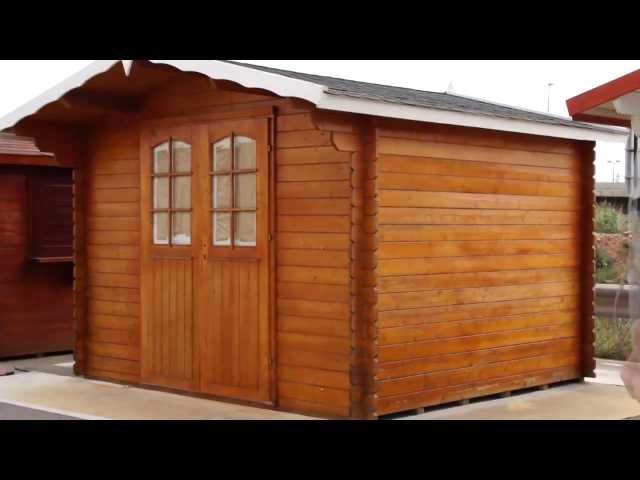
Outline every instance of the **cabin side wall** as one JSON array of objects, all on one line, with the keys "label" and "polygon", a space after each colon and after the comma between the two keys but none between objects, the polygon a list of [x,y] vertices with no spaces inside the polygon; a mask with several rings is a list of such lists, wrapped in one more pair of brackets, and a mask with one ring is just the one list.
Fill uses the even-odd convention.
[{"label": "cabin side wall", "polygon": [[[0,313],[0,357],[70,350],[73,345],[72,322],[72,266],[71,262],[55,263],[37,263],[31,259],[33,237],[30,225],[34,207],[31,202],[29,193],[30,183],[33,179],[53,174],[52,170],[36,167],[0,165]],[[56,172],[56,178],[68,185],[71,180],[71,171]]]},{"label": "cabin side wall", "polygon": [[376,375],[377,414],[383,414],[581,377],[592,373],[592,272],[592,205],[593,143],[439,126],[424,127],[391,122],[380,124],[377,140],[379,209],[378,224],[378,369]]}]

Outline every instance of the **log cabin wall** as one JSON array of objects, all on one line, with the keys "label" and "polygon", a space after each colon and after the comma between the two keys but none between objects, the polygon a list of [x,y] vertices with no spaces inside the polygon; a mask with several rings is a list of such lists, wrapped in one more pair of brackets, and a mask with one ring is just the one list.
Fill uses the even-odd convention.
[{"label": "log cabin wall", "polygon": [[[0,165],[0,357],[7,357],[39,353],[66,351],[73,347],[72,319],[72,262],[39,263],[32,258],[37,254],[34,236],[34,215],[37,209],[42,212],[42,206],[34,205],[36,198],[33,191],[34,183],[46,181],[45,185],[55,184],[70,186],[72,173],[67,169],[63,170],[43,167]],[[44,196],[49,213],[56,211],[69,215],[67,222],[59,226],[69,231],[61,233],[70,235],[71,224],[70,219],[71,197],[66,193],[58,198]],[[38,244],[53,243],[57,240],[51,236],[58,234],[53,228],[46,228],[48,236]],[[47,219],[38,219],[41,227],[59,227],[42,223]]]},{"label": "log cabin wall", "polygon": [[379,207],[378,227],[378,368],[376,376],[377,414],[384,414],[590,375],[593,371],[590,295],[592,288],[592,245],[587,231],[592,224],[593,143],[483,131],[478,129],[436,126],[429,127],[386,122],[377,131]]},{"label": "log cabin wall", "polygon": [[[274,136],[276,169],[275,180],[275,293],[275,382],[277,404],[280,408],[333,417],[351,416],[352,399],[360,398],[350,382],[352,359],[350,322],[352,318],[351,246],[352,242],[352,153],[358,149],[352,137],[343,151],[336,146],[334,137],[339,134],[347,135],[345,122],[320,124],[310,107],[301,103],[272,96],[217,89],[209,80],[184,78],[154,91],[144,100],[144,118],[185,117],[213,112],[248,109],[269,106],[277,107]],[[85,234],[86,258],[78,254],[77,284],[84,290],[86,319],[80,323],[77,356],[86,359],[78,369],[90,377],[135,383],[140,382],[140,167],[139,148],[140,122],[96,126],[88,134],[86,161],[77,175],[76,192],[78,201],[77,222],[78,238]]]}]

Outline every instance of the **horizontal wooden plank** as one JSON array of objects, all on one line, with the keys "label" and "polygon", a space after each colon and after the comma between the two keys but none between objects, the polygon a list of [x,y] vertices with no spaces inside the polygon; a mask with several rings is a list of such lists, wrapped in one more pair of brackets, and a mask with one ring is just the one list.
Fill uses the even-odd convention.
[{"label": "horizontal wooden plank", "polygon": [[332,216],[339,215],[350,215],[351,205],[349,199],[278,199],[277,204],[277,211],[282,215],[303,215],[301,216],[314,215],[319,216],[328,215]]},{"label": "horizontal wooden plank", "polygon": [[351,169],[349,164],[343,163],[329,163],[326,164],[290,165],[282,165],[278,167],[277,174],[277,181],[282,182],[317,181],[348,180],[351,174]]},{"label": "horizontal wooden plank", "polygon": [[303,130],[314,130],[316,127],[313,121],[311,113],[299,113],[301,114],[285,115],[281,115],[277,117],[277,132]]},{"label": "horizontal wooden plank", "polygon": [[276,161],[278,165],[299,165],[337,163],[348,163],[351,158],[351,153],[338,151],[332,146],[324,146],[326,147],[303,148],[281,149],[276,151]]},{"label": "horizontal wooden plank", "polygon": [[324,387],[346,390],[350,389],[350,382],[348,372],[340,372],[303,367],[285,366],[278,368],[278,377],[279,381],[283,381],[295,383],[300,383]]},{"label": "horizontal wooden plank", "polygon": [[546,196],[563,197],[575,199],[579,196],[578,183],[567,183],[532,181],[508,180],[501,178],[486,178],[459,176],[437,175],[427,175],[412,173],[389,173],[381,174],[377,180],[378,189],[391,190],[389,189],[420,191],[470,193],[488,194]]},{"label": "horizontal wooden plank", "polygon": [[377,128],[378,136],[385,137],[403,138],[428,142],[437,142],[442,143],[483,146],[515,150],[533,151],[559,153],[574,155],[578,154],[584,146],[583,142],[572,140],[539,136],[513,132],[497,131],[444,124],[426,124],[418,122],[408,122],[404,120],[396,120],[386,119]]},{"label": "horizontal wooden plank", "polygon": [[381,172],[420,175],[442,175],[462,177],[472,177],[503,180],[539,181],[548,182],[557,182],[562,185],[578,182],[579,178],[577,172],[565,169],[517,165],[508,165],[491,162],[479,162],[460,160],[389,155],[379,155],[378,160],[378,167]]},{"label": "horizontal wooden plank", "polygon": [[306,130],[302,131],[278,132],[277,137],[277,143],[278,149],[324,146],[328,146],[332,145],[330,132],[315,130]]},{"label": "horizontal wooden plank", "polygon": [[377,147],[380,154],[400,155],[424,157],[442,158],[460,160],[499,163],[511,165],[522,165],[569,169],[578,169],[580,160],[575,156],[557,153],[550,153],[520,150],[513,150],[482,146],[454,144],[434,142],[425,142],[414,140],[383,137],[378,140]]},{"label": "horizontal wooden plank", "polygon": [[276,186],[276,196],[279,198],[349,198],[351,195],[351,186],[347,180],[341,181],[314,181],[292,182],[279,182]]},{"label": "horizontal wooden plank", "polygon": [[119,259],[140,259],[140,247],[135,246],[113,245],[96,245],[88,244],[86,250],[87,258]]},{"label": "horizontal wooden plank", "polygon": [[129,317],[118,315],[93,314],[88,319],[89,328],[122,330],[139,331],[140,319],[136,317]]},{"label": "horizontal wooden plank", "polygon": [[345,215],[339,216],[331,216],[327,215],[317,216],[297,216],[279,215],[276,221],[278,231],[283,232],[304,232],[327,233],[348,233],[351,226],[351,222],[349,217]]},{"label": "horizontal wooden plank", "polygon": [[452,257],[477,256],[494,255],[498,253],[505,255],[555,254],[562,253],[576,255],[580,247],[576,240],[513,240],[501,241],[495,240],[493,241],[465,241],[453,242],[449,241],[419,242],[389,242],[381,243],[378,250],[378,258],[382,259],[407,258]]},{"label": "horizontal wooden plank", "polygon": [[530,373],[502,378],[489,382],[480,382],[475,384],[454,386],[427,390],[415,393],[381,398],[377,401],[376,412],[380,415],[439,404],[488,395],[500,392],[509,391],[573,379],[580,378],[579,367],[564,367],[555,369],[544,370]]},{"label": "horizontal wooden plank", "polygon": [[87,291],[87,297],[96,300],[104,300],[116,302],[136,303],[140,303],[140,290],[133,288],[105,287],[88,286]]},{"label": "horizontal wooden plank", "polygon": [[103,259],[87,259],[87,268],[89,272],[102,273],[129,274],[140,274],[140,262],[136,260],[125,260]]},{"label": "horizontal wooden plank", "polygon": [[138,361],[140,357],[139,346],[124,345],[109,343],[103,343],[88,341],[87,345],[89,356],[94,356],[107,357],[117,359]]},{"label": "horizontal wooden plank", "polygon": [[390,362],[382,363],[376,374],[376,379],[382,380],[386,379],[406,377],[414,375],[453,369],[472,367],[477,367],[503,361],[507,361],[562,352],[572,352],[576,355],[580,348],[580,339],[575,337],[523,344],[469,352],[429,356],[421,358],[396,362]]},{"label": "horizontal wooden plank", "polygon": [[350,355],[347,353],[340,353],[336,354],[327,352],[309,351],[290,348],[278,348],[277,355],[278,366],[284,365],[297,366],[347,372],[350,370]]},{"label": "horizontal wooden plank", "polygon": [[277,337],[279,347],[283,349],[299,350],[303,351],[333,354],[349,355],[351,350],[351,339],[329,336],[310,335],[290,332],[278,332]]},{"label": "horizontal wooden plank", "polygon": [[[135,203],[140,202],[140,190],[137,188],[122,188],[120,189],[96,189],[92,190],[87,193],[87,200],[90,204],[101,203]],[[89,207],[90,211],[93,207]]]},{"label": "horizontal wooden plank", "polygon": [[93,158],[93,171],[97,174],[140,174],[140,162],[135,153],[124,152],[119,156],[113,156],[106,152]]},{"label": "horizontal wooden plank", "polygon": [[277,239],[279,249],[303,249],[326,250],[339,250],[346,251],[350,246],[350,239],[348,234],[332,233],[307,233],[303,235],[296,233],[292,233],[280,232]]},{"label": "horizontal wooden plank", "polygon": [[421,308],[380,312],[378,316],[378,325],[379,329],[409,325],[416,325],[441,322],[467,320],[481,318],[489,318],[529,313],[574,310],[579,307],[579,296],[553,296],[544,298],[523,299],[500,302],[496,302]]},{"label": "horizontal wooden plank", "polygon": [[487,287],[505,285],[520,285],[527,284],[531,285],[545,283],[563,281],[578,282],[579,276],[579,270],[575,268],[557,268],[553,269],[538,269],[491,272],[478,272],[443,274],[397,276],[378,277],[378,291],[382,293],[391,292],[402,292],[474,287]]},{"label": "horizontal wooden plank", "polygon": [[386,225],[509,225],[576,225],[578,221],[578,213],[571,211],[538,211],[516,210],[446,208],[448,209],[429,208],[379,207],[379,225]]},{"label": "horizontal wooden plank", "polygon": [[346,285],[324,285],[301,283],[293,283],[279,282],[277,285],[277,292],[278,298],[285,299],[297,299],[314,301],[347,303],[351,300],[350,288]]},{"label": "horizontal wooden plank", "polygon": [[137,303],[131,303],[110,301],[98,300],[90,298],[87,304],[88,311],[90,315],[96,314],[115,315],[119,315],[131,317],[138,317],[140,314],[140,305]]},{"label": "horizontal wooden plank", "polygon": [[139,214],[131,217],[87,217],[87,226],[88,230],[99,231],[140,231],[141,227]]},{"label": "horizontal wooden plank", "polygon": [[549,255],[514,255],[467,257],[457,257],[454,262],[449,258],[435,258],[395,259],[379,260],[378,271],[380,276],[423,274],[450,273],[481,272],[549,268],[577,267],[578,261],[576,255],[558,254]]},{"label": "horizontal wooden plank", "polygon": [[343,407],[348,407],[350,398],[349,391],[340,389],[329,388],[290,382],[286,381],[278,381],[278,388],[279,396],[289,398],[297,398],[308,402],[332,405]]},{"label": "horizontal wooden plank", "polygon": [[451,371],[433,373],[377,382],[377,392],[380,397],[385,397],[422,391],[431,389],[457,385],[473,384],[477,382],[482,382],[508,376],[524,374],[537,371],[562,367],[578,367],[580,357],[573,352],[562,352],[542,356],[497,363],[476,368],[473,367]]},{"label": "horizontal wooden plank", "polygon": [[90,371],[96,371],[98,375],[103,372],[109,372],[127,374],[133,377],[138,377],[140,370],[140,365],[138,361],[127,360],[123,359],[96,355],[95,351],[91,351],[87,357],[87,369]]},{"label": "horizontal wooden plank", "polygon": [[505,240],[552,240],[571,239],[577,236],[577,225],[557,225],[552,228],[542,228],[538,225],[486,225],[481,228],[474,225],[449,225],[444,227],[436,225],[381,225],[378,230],[378,237],[380,242],[457,241]]},{"label": "horizontal wooden plank", "polygon": [[440,339],[431,341],[407,343],[392,345],[380,346],[378,350],[380,363],[423,357],[431,355],[465,352],[484,349],[563,338],[572,338],[580,335],[580,326],[573,323],[531,328],[514,331],[501,332],[448,339]]},{"label": "horizontal wooden plank", "polygon": [[345,285],[349,283],[349,270],[344,268],[305,267],[291,266],[280,266],[277,270],[278,281],[291,282],[314,283],[332,285]]},{"label": "horizontal wooden plank", "polygon": [[91,177],[90,176],[89,183],[92,188],[101,189],[108,189],[139,188],[140,184],[140,175],[136,174],[99,174]]},{"label": "horizontal wooden plank", "polygon": [[278,405],[283,408],[295,412],[299,412],[306,415],[322,415],[330,417],[349,417],[349,406],[343,406],[329,405],[307,401],[295,398],[289,398],[280,394],[278,395]]},{"label": "horizontal wooden plank", "polygon": [[502,331],[513,330],[572,322],[577,323],[579,319],[579,313],[576,309],[567,311],[545,312],[530,313],[510,316],[437,323],[380,329],[378,339],[378,345],[386,345],[424,341],[436,338],[440,339],[473,335]]},{"label": "horizontal wooden plank", "polygon": [[288,249],[281,249],[277,250],[276,258],[278,265],[299,266],[333,267],[344,268],[348,268],[350,263],[349,253],[346,247],[343,251],[335,250],[330,250]]},{"label": "horizontal wooden plank", "polygon": [[124,246],[138,247],[140,243],[140,235],[139,231],[96,231],[90,230],[87,234],[87,245],[119,246],[117,245]]},{"label": "horizontal wooden plank", "polygon": [[338,320],[314,317],[304,317],[289,315],[278,315],[278,330],[284,332],[300,333],[310,335],[337,337],[341,337],[348,338],[351,334],[350,324],[348,318]]},{"label": "horizontal wooden plank", "polygon": [[379,206],[384,207],[400,207],[404,208],[411,207],[435,208],[482,209],[488,210],[492,209],[538,211],[577,211],[581,207],[577,199],[569,200],[564,197],[533,196],[527,195],[502,195],[486,194],[439,192],[391,190],[379,190]]},{"label": "horizontal wooden plank", "polygon": [[110,287],[139,288],[140,284],[140,276],[132,274],[124,274],[104,273],[89,271],[87,275],[87,284],[93,286]]},{"label": "horizontal wooden plank", "polygon": [[378,298],[378,311],[446,305],[493,302],[530,298],[541,298],[553,296],[564,296],[577,295],[580,285],[573,282],[556,282],[534,285],[524,285],[453,289],[447,290],[434,290],[426,292],[409,292],[379,293]]},{"label": "horizontal wooden plank", "polygon": [[140,344],[139,331],[137,330],[123,329],[109,329],[93,327],[90,323],[88,330],[87,338],[90,343],[102,343],[132,346],[138,349]]},{"label": "horizontal wooden plank", "polygon": [[348,303],[344,302],[330,302],[309,300],[277,298],[277,310],[278,314],[299,316],[306,316],[342,320],[350,317],[350,308]]},{"label": "horizontal wooden plank", "polygon": [[112,202],[110,203],[94,203],[86,205],[86,211],[88,216],[97,217],[135,217],[140,215],[140,207],[139,203],[128,202],[126,203],[116,203]]}]

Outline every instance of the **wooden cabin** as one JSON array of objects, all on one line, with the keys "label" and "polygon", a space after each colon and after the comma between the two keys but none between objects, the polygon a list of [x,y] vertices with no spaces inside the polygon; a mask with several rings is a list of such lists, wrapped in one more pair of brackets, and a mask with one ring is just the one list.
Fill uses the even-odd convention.
[{"label": "wooden cabin", "polygon": [[388,414],[593,375],[593,267],[594,139],[625,140],[619,131],[454,95],[383,86],[223,61],[99,61],[0,120],[0,128],[36,138],[39,147],[74,165],[74,277],[75,371],[78,375],[250,403],[333,418],[375,418]]},{"label": "wooden cabin", "polygon": [[59,162],[53,154],[39,151],[31,139],[8,134],[0,134],[0,358],[72,350],[74,342],[72,323],[73,314],[72,301],[73,266],[72,259],[72,170]]}]

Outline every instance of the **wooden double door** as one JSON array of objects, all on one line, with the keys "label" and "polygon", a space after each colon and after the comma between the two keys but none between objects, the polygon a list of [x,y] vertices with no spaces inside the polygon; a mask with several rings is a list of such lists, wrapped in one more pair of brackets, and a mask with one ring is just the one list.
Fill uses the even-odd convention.
[{"label": "wooden double door", "polygon": [[245,400],[272,403],[270,380],[269,275],[269,123],[267,118],[252,118],[199,123],[170,127],[151,127],[143,129],[141,137],[141,218],[142,224],[141,247],[141,373],[142,383]]}]

